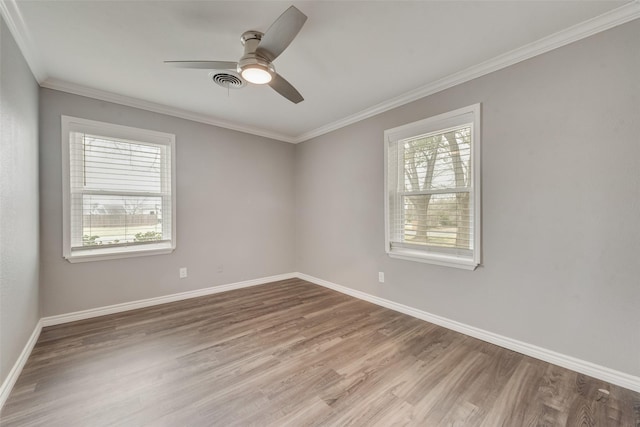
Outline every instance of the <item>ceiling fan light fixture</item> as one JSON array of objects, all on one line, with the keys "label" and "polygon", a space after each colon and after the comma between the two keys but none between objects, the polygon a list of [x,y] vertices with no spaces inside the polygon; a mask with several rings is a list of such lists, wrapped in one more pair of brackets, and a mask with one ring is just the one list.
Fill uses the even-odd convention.
[{"label": "ceiling fan light fixture", "polygon": [[[260,85],[269,83],[275,77],[275,69],[270,61],[253,52],[247,52],[239,61],[237,65],[237,71],[241,74],[242,78],[251,83]],[[257,42],[256,40],[252,39],[245,42],[245,49],[251,49],[253,44]],[[250,31],[245,34],[251,33]]]},{"label": "ceiling fan light fixture", "polygon": [[266,33],[254,30],[245,31],[241,37],[241,42],[244,47],[244,53],[238,62],[198,60],[194,61],[164,61],[170,65],[186,68],[221,70],[235,70],[240,75],[235,75],[231,73],[215,72],[212,77],[215,83],[228,89],[234,87],[242,87],[247,82],[258,85],[268,84],[273,90],[290,101],[297,104],[305,99],[289,82],[276,72],[273,62],[291,43],[307,20],[307,16],[295,7],[291,6],[271,24]]},{"label": "ceiling fan light fixture", "polygon": [[269,69],[258,64],[254,64],[246,66],[241,70],[241,74],[244,79],[251,83],[256,84],[266,84],[270,82],[273,77]]}]

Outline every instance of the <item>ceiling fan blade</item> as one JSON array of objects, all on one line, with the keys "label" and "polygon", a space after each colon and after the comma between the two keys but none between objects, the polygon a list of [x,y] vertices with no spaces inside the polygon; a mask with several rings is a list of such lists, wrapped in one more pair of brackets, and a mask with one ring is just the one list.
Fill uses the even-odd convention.
[{"label": "ceiling fan blade", "polygon": [[286,80],[281,76],[279,74],[275,73],[272,80],[267,84],[272,88],[281,95],[296,104],[304,100],[301,94]]},{"label": "ceiling fan blade", "polygon": [[273,23],[262,37],[256,52],[270,61],[272,61],[276,58],[286,49],[296,36],[304,24],[308,17],[295,7],[291,6]]},{"label": "ceiling fan blade", "polygon": [[237,66],[237,62],[225,61],[164,61],[165,64],[176,67],[181,68],[205,69],[232,70],[236,70]]}]

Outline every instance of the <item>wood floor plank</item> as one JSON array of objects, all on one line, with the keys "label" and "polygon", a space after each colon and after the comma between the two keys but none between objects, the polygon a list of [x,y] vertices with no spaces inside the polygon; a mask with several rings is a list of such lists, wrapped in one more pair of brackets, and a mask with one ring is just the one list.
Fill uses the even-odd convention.
[{"label": "wood floor plank", "polygon": [[299,278],[45,328],[0,415],[1,427],[30,426],[338,426],[640,426],[640,394],[492,345],[405,315],[299,280]]}]

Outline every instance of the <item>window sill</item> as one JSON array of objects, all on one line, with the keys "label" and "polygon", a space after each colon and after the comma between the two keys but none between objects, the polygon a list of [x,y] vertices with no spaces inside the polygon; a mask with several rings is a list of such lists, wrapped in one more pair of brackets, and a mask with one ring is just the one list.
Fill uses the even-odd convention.
[{"label": "window sill", "polygon": [[158,244],[152,244],[139,247],[133,247],[101,248],[73,251],[69,254],[65,254],[65,258],[71,263],[97,261],[156,255],[168,254],[173,252],[175,248],[171,243],[162,243]]},{"label": "window sill", "polygon": [[467,259],[442,254],[426,253],[421,251],[406,249],[395,249],[387,254],[392,258],[423,263],[468,270],[475,270],[479,264],[476,260],[465,258]]}]

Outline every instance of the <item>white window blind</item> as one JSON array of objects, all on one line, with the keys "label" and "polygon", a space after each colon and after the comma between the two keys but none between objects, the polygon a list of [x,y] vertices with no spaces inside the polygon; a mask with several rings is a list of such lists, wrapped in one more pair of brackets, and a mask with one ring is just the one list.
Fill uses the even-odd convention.
[{"label": "white window blind", "polygon": [[391,256],[443,265],[467,268],[475,268],[479,263],[479,104],[390,130],[385,132],[386,156],[386,225],[387,229],[386,250]]},{"label": "white window blind", "polygon": [[66,154],[65,175],[67,179],[65,201],[65,257],[70,260],[89,260],[155,253],[165,253],[175,248],[175,211],[173,166],[174,135],[67,117],[63,116],[63,144]]}]

